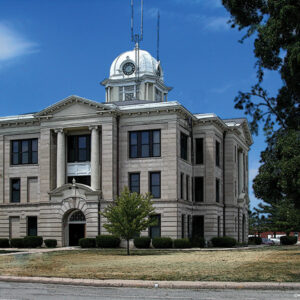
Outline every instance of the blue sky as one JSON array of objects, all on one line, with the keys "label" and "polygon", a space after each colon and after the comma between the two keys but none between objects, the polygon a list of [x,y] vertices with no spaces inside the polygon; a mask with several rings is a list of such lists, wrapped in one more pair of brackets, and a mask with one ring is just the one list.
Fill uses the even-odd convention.
[{"label": "blue sky", "polygon": [[[101,102],[105,102],[105,91],[98,83],[108,76],[110,65],[117,55],[134,47],[130,38],[130,0],[0,0],[0,116],[12,115],[38,111],[70,95],[74,94]],[[169,95],[169,100],[177,100],[194,113],[206,113],[213,112],[222,118],[243,117],[243,112],[235,110],[233,100],[239,90],[246,91],[255,81],[256,72],[254,67],[255,61],[253,53],[253,38],[246,40],[243,44],[237,43],[244,33],[232,28],[227,23],[229,16],[219,0],[144,0],[145,13],[144,18],[144,40],[141,47],[156,56],[156,17],[158,8],[161,15],[160,59],[164,70],[166,84],[175,88]],[[264,135],[255,136],[249,158],[250,182],[255,175],[259,166],[259,152],[265,148]],[[267,72],[264,86],[274,94],[280,86],[279,75]],[[257,201],[254,197],[250,188],[251,206],[257,205]],[[135,0],[137,7],[140,0]]]}]

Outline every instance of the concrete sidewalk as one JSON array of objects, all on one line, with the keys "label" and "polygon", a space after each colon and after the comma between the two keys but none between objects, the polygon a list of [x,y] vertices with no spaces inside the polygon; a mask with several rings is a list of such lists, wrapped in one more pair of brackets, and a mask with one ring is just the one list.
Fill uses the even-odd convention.
[{"label": "concrete sidewalk", "polygon": [[104,280],[80,279],[45,277],[29,277],[7,276],[0,276],[0,281],[9,282],[34,283],[53,284],[82,286],[105,287],[119,287],[142,288],[158,288],[191,289],[244,289],[267,290],[278,290],[289,289],[300,290],[300,283],[286,283],[264,282],[224,282],[202,281],[154,281],[132,280]]}]

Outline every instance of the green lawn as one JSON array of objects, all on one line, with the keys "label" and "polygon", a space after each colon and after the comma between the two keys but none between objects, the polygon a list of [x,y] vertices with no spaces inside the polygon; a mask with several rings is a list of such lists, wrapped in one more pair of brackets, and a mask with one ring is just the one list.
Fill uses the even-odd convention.
[{"label": "green lawn", "polygon": [[147,250],[141,251],[133,250],[131,256],[127,256],[125,250],[116,249],[112,250],[60,251],[40,254],[5,256],[0,257],[0,275],[36,276],[61,277],[100,279],[135,279],[154,280],[227,281],[263,281],[286,282],[300,282],[300,246],[276,246],[265,248],[229,251],[159,251]]}]

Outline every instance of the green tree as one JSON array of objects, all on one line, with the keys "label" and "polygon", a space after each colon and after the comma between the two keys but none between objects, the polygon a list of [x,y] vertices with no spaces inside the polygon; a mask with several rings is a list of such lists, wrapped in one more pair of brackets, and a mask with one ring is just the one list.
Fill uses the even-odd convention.
[{"label": "green tree", "polygon": [[119,236],[127,241],[127,254],[130,255],[129,246],[129,241],[136,236],[142,231],[148,228],[149,226],[154,225],[151,216],[154,215],[154,208],[151,201],[151,195],[149,194],[144,195],[135,193],[130,193],[128,187],[125,187],[121,194],[117,199],[117,200],[108,205],[108,206],[101,215],[105,217],[108,222],[104,226],[107,230],[109,232],[118,236]]},{"label": "green tree", "polygon": [[[263,122],[266,133],[271,136],[274,130],[278,125],[282,129],[289,129],[287,128],[299,129],[300,125],[300,113],[299,109],[300,89],[300,0],[222,0],[224,7],[228,10],[231,15],[230,23],[232,27],[236,27],[240,30],[245,30],[246,34],[242,37],[241,42],[248,37],[255,36],[254,47],[254,54],[257,59],[256,63],[257,71],[257,81],[248,92],[240,92],[235,99],[235,108],[244,110],[246,114],[253,118],[250,123],[251,131],[257,134],[259,122]],[[276,97],[270,97],[268,93],[262,86],[265,70],[278,71],[282,79],[282,85],[278,90]]]},{"label": "green tree", "polygon": [[267,224],[267,220],[265,216],[260,214],[260,210],[259,210],[256,208],[252,211],[249,210],[249,233],[256,236],[257,233],[259,237],[260,235],[260,234],[268,229]]},{"label": "green tree", "polygon": [[261,161],[262,165],[260,166],[258,174],[253,181],[253,187],[255,196],[270,205],[278,204],[285,200],[289,203],[293,203],[297,209],[300,209],[300,131],[290,130],[276,133],[274,137],[269,142],[267,149],[261,153]]}]

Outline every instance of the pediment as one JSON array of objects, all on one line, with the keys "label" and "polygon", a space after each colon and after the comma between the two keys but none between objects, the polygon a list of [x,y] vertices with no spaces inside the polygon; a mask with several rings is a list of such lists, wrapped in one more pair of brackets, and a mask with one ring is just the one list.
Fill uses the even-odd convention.
[{"label": "pediment", "polygon": [[49,116],[54,117],[77,116],[83,115],[94,114],[98,111],[111,110],[111,109],[103,104],[87,99],[76,96],[70,96],[54,104],[35,114],[35,117],[44,117]]}]

